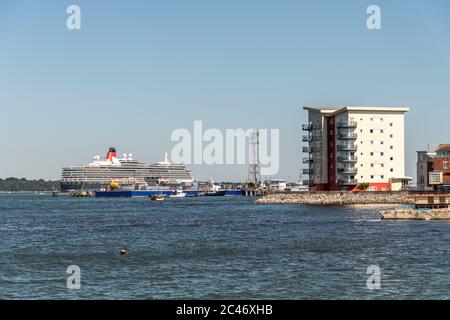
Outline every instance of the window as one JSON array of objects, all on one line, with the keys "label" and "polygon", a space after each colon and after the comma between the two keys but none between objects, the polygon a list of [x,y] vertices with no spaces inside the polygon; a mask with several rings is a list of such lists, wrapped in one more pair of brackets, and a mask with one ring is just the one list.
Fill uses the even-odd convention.
[{"label": "window", "polygon": [[390,127],[393,127],[393,123],[390,123]]},{"label": "window", "polygon": [[390,160],[393,161],[395,159],[392,157],[390,157]]},{"label": "window", "polygon": [[429,175],[429,180],[430,184],[438,184],[442,183],[442,176],[440,172],[430,172]]},{"label": "window", "polygon": [[391,145],[390,148],[392,151],[394,148],[394,146]]},{"label": "window", "polygon": [[390,138],[393,138],[393,134],[390,134]]},{"label": "window", "polygon": [[393,172],[395,170],[392,168],[391,167],[390,172]]},{"label": "window", "polygon": [[384,156],[384,152],[370,152],[370,155],[372,156],[381,157],[379,156]]},{"label": "window", "polygon": [[443,164],[443,169],[448,170],[449,166],[448,168],[448,161],[444,161]]}]

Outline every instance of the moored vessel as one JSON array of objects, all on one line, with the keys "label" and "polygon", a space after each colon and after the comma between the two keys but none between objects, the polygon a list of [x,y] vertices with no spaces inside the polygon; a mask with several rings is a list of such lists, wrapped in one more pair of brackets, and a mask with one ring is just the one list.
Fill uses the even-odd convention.
[{"label": "moored vessel", "polygon": [[107,153],[105,159],[101,160],[99,156],[95,156],[93,162],[83,166],[75,166],[63,168],[61,178],[61,191],[66,192],[76,190],[99,190],[103,185],[108,184],[115,180],[132,179],[142,180],[150,186],[173,185],[177,185],[188,184],[193,182],[191,171],[182,164],[171,163],[168,159],[167,152],[164,161],[151,164],[145,163],[134,159],[132,154],[124,154],[122,158],[118,158],[115,147],[111,147]]}]

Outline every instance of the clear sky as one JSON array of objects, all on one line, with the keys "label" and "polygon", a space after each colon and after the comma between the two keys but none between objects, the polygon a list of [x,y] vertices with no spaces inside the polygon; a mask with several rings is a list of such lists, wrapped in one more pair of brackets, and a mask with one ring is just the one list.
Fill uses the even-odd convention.
[{"label": "clear sky", "polygon": [[[174,145],[170,140],[171,131],[178,128],[193,129],[193,120],[201,120],[207,128],[279,128],[281,144],[279,177],[297,177],[300,169],[301,125],[308,115],[300,108],[305,105],[327,105],[408,106],[412,109],[406,116],[407,175],[415,176],[415,151],[442,143],[450,143],[450,0],[384,1],[366,0],[265,1],[261,0],[191,1],[15,1],[1,0],[0,5],[0,177],[59,178],[62,166],[88,163],[95,154],[103,155],[109,146],[117,146],[119,154],[130,152],[142,161],[162,161],[164,152]],[[219,180],[246,180],[248,168],[241,166],[195,166],[191,169],[197,178],[215,177]],[[369,31],[366,26],[366,8],[372,4],[380,5],[382,15],[382,30]],[[81,9],[81,30],[69,31],[66,27],[66,7],[76,3]]]}]

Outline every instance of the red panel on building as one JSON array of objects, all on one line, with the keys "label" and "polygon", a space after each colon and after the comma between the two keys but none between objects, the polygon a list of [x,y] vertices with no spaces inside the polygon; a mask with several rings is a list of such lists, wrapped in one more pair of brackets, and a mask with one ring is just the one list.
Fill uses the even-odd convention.
[{"label": "red panel on building", "polygon": [[335,118],[336,117],[332,116],[327,118],[327,148],[328,168],[327,173],[328,171],[328,190],[339,190],[336,181],[336,143]]}]

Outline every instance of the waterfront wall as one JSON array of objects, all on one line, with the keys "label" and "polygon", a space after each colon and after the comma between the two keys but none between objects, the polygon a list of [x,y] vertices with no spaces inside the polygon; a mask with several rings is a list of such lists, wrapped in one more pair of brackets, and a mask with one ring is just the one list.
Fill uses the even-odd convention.
[{"label": "waterfront wall", "polygon": [[269,194],[257,200],[256,199],[256,204],[297,204],[323,206],[339,206],[350,205],[373,204],[402,204],[413,203],[413,200],[404,197],[410,194],[409,192],[300,192],[298,193],[277,193]]}]

